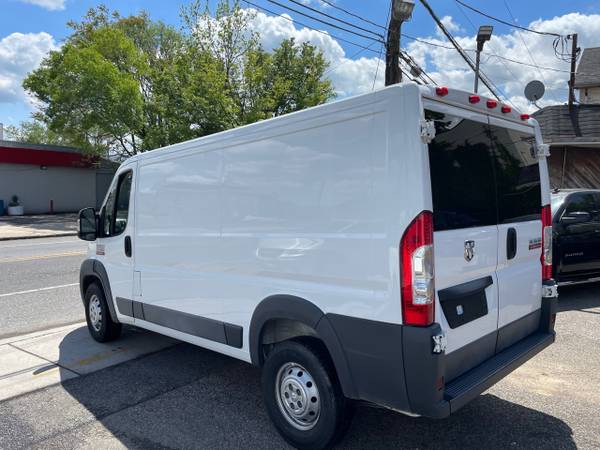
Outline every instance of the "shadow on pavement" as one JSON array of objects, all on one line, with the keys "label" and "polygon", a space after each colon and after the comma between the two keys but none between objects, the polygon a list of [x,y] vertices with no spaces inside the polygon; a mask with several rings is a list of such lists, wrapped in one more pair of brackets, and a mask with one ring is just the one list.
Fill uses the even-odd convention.
[{"label": "shadow on pavement", "polygon": [[[201,348],[182,343],[165,350],[84,376],[64,381],[62,386],[77,403],[77,408],[84,407],[115,439],[128,448],[281,448],[286,445],[273,428],[265,412],[261,398],[259,370],[250,365]],[[487,393],[448,419],[439,421],[420,418],[411,418],[386,410],[360,406],[346,438],[340,443],[339,448],[351,449],[412,448],[483,448],[487,450],[514,447],[576,449],[570,427],[557,418],[507,401]],[[89,442],[97,430],[79,431],[72,429],[46,442],[50,446],[59,446],[67,442]],[[65,359],[70,359],[69,355],[60,355]]]},{"label": "shadow on pavement", "polygon": [[589,284],[585,284],[559,287],[559,297],[558,308],[559,312],[573,310],[577,310],[593,314],[600,314],[600,311],[586,311],[586,310],[600,307],[600,283],[591,283]]}]

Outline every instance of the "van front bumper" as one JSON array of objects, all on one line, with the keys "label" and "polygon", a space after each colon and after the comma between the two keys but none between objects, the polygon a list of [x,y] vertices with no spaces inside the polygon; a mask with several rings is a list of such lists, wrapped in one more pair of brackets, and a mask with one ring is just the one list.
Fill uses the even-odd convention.
[{"label": "van front bumper", "polygon": [[[439,347],[439,336],[443,334],[440,325],[435,323],[427,327],[418,327],[388,324],[329,314],[325,315],[342,343],[349,377],[353,383],[352,390],[344,393],[349,397],[410,414],[434,418],[444,418],[456,411],[555,341],[554,324],[557,306],[557,297],[543,298],[541,308],[532,315],[537,322],[533,322],[531,317],[522,320],[528,333],[515,333],[515,325],[511,329],[513,340],[502,345],[503,338],[497,339],[497,333],[480,339],[481,343],[486,339],[493,339],[497,349],[496,353],[474,365],[463,364],[461,356],[460,367],[473,367],[450,380],[452,354],[446,355]],[[472,350],[478,356],[479,341],[474,341]]]}]

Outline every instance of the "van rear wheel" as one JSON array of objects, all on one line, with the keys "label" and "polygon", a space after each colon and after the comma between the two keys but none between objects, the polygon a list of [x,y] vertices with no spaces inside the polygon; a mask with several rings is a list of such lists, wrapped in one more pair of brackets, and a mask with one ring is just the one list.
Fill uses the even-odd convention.
[{"label": "van rear wheel", "polygon": [[121,324],[115,322],[111,319],[106,298],[102,289],[98,284],[93,283],[86,289],[85,300],[86,320],[89,332],[96,341],[101,342],[108,342],[118,338],[121,333]]},{"label": "van rear wheel", "polygon": [[276,428],[286,441],[297,448],[304,449],[319,449],[328,448],[340,439],[350,423],[351,415],[351,406],[349,401],[343,396],[333,367],[321,345],[311,340],[289,340],[276,345],[263,366],[262,377],[262,390],[267,411]]}]

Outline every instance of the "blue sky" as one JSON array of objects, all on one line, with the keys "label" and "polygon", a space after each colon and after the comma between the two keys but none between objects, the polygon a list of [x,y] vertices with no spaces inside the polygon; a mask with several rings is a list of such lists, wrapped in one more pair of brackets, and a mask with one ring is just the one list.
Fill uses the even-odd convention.
[{"label": "blue sky", "polygon": [[[88,9],[100,3],[92,0],[2,0],[0,19],[0,122],[11,125],[27,119],[34,108],[19,86],[26,73],[35,68],[49,50],[58,46],[70,34],[65,22],[81,18]],[[556,59],[552,47],[552,38],[517,31],[513,28],[489,20],[461,7],[453,0],[430,0],[430,4],[465,48],[473,48],[475,29],[482,24],[494,24],[494,36],[485,49],[490,53],[483,58],[483,68],[512,104],[522,109],[531,108],[522,96],[523,86],[532,79],[541,78],[547,83],[548,93],[541,104],[561,103],[566,100],[566,84],[568,64]],[[382,83],[382,65],[377,68],[379,44],[339,31],[289,12],[290,17],[337,36],[371,47],[370,52],[304,28],[300,25],[260,13],[255,24],[257,30],[264,33],[263,43],[267,48],[275,46],[281,38],[293,36],[301,40],[308,40],[320,46],[331,62],[330,76],[340,97],[364,92]],[[579,32],[582,47],[600,46],[600,1],[580,0],[563,1],[515,0],[464,0],[469,4],[510,22],[515,18],[520,25],[561,33]],[[467,89],[472,85],[473,76],[456,52],[403,39],[402,46],[440,83]],[[105,0],[104,4],[126,16],[144,9],[154,18],[175,25],[179,24],[179,7],[185,1],[143,0]],[[418,0],[412,20],[403,26],[403,32],[439,44],[448,44]],[[385,24],[390,0],[335,0],[336,4],[378,24]],[[316,0],[302,0],[306,4],[376,31],[382,31],[367,23],[362,23]],[[538,69],[498,59],[493,54],[554,70]],[[285,10],[264,0],[252,1],[281,14]],[[302,8],[284,0],[277,0],[298,9]]]}]

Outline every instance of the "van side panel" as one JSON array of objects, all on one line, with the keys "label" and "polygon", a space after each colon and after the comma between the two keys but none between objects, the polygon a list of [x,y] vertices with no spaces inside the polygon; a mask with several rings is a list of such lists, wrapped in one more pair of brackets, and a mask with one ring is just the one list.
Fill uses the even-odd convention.
[{"label": "van side panel", "polygon": [[[301,113],[238,130],[221,140],[193,148],[189,144],[179,153],[168,149],[161,155],[155,153],[140,159],[139,184],[137,195],[136,270],[141,272],[141,302],[244,328],[242,352],[216,344],[218,351],[247,359],[250,322],[256,306],[267,297],[284,294],[306,299],[326,314],[331,313],[391,323],[402,323],[398,285],[398,244],[404,229],[419,212],[431,206],[427,179],[422,179],[427,159],[419,133],[420,94],[416,86],[404,90],[383,92],[364,98],[318,108],[311,114]],[[402,190],[413,194],[408,202],[401,202]],[[155,325],[136,319],[136,323],[155,330]],[[196,335],[199,344],[207,346],[200,330]],[[171,330],[167,334],[181,336]]]},{"label": "van side panel", "polygon": [[354,110],[338,122],[306,124],[306,128],[228,148],[223,151],[224,175],[222,213],[222,245],[220,258],[222,283],[227,287],[219,304],[219,310],[239,321],[245,320],[262,298],[279,293],[294,295],[311,301],[323,310],[366,315],[372,307],[372,279],[377,275],[372,268],[373,252],[371,238],[378,230],[372,198],[372,154],[376,149],[385,147],[386,130],[382,111],[373,111],[370,106],[362,110]]}]

